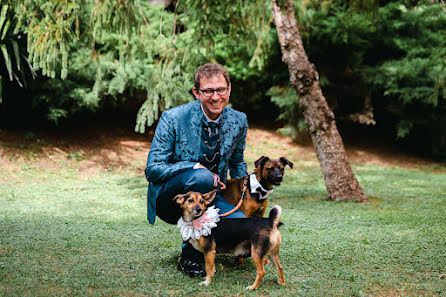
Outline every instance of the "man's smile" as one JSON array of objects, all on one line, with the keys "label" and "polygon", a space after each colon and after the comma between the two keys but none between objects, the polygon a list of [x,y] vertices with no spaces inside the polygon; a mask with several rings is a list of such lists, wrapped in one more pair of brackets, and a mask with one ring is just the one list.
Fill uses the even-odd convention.
[{"label": "man's smile", "polygon": [[200,100],[203,110],[208,117],[213,120],[217,119],[227,105],[229,101],[230,93],[230,86],[223,75],[219,74],[208,78],[201,78],[200,83],[200,88],[193,89],[194,94],[198,100]]}]

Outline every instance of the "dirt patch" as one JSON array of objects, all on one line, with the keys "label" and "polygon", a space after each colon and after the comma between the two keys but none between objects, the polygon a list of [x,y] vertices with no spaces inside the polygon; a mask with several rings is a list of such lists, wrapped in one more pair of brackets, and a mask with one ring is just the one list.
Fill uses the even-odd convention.
[{"label": "dirt patch", "polygon": [[[53,170],[57,170],[66,166],[75,166],[81,174],[91,174],[101,171],[128,169],[142,176],[154,131],[150,131],[143,135],[134,132],[130,129],[120,128],[97,127],[87,129],[34,133],[24,130],[0,130],[0,159],[2,170],[9,172],[20,170],[25,166],[33,166]],[[299,145],[293,142],[291,138],[282,136],[279,132],[255,128],[250,128],[247,137],[246,157],[250,160],[254,160],[262,155],[268,155],[275,158],[284,155],[294,162],[301,161],[317,161],[314,149],[311,145]],[[382,147],[347,144],[346,149],[350,162],[357,164],[367,164],[388,167],[398,167],[416,169],[438,168],[434,170],[446,171],[443,166],[431,160],[421,158],[393,147]]]},{"label": "dirt patch", "polygon": [[88,174],[103,171],[117,170],[127,168],[137,171],[142,174],[145,166],[145,162],[150,146],[151,134],[141,135],[125,129],[104,130],[102,127],[85,131],[70,131],[61,135],[57,133],[32,133],[23,130],[9,131],[0,129],[0,160],[2,167],[8,171],[20,170],[24,165],[56,170],[65,166],[76,166],[81,174]]},{"label": "dirt patch", "polygon": [[[409,169],[419,169],[424,170],[428,168],[435,168],[436,171],[445,171],[445,167],[436,161],[420,157],[407,151],[403,151],[395,145],[389,144],[377,143],[375,140],[370,142],[361,141],[355,144],[350,138],[345,146],[349,161],[354,164],[379,166],[384,167],[399,167]],[[280,133],[275,131],[253,128],[248,131],[247,139],[248,147],[255,147],[255,144],[266,140],[271,143],[277,144],[273,147],[268,147],[268,151],[264,153],[273,157],[286,156],[295,161],[301,160],[306,161],[317,161],[316,153],[312,144],[298,145],[289,137],[285,137]],[[250,156],[254,151],[247,149],[246,156]]]}]

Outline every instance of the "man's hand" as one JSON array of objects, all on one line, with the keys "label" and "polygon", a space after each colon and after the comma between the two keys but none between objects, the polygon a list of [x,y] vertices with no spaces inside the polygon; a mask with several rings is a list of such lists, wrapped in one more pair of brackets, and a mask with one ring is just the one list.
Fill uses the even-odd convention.
[{"label": "man's hand", "polygon": [[205,166],[200,163],[196,163],[193,167],[193,169],[207,169]]},{"label": "man's hand", "polygon": [[217,187],[220,181],[220,178],[217,174],[213,173],[214,183],[214,185],[212,186]]},{"label": "man's hand", "polygon": [[[213,180],[214,178],[213,186],[216,187],[217,187],[220,181],[220,177],[217,174],[213,173]],[[200,163],[196,163],[193,168],[194,169],[208,169]]]}]

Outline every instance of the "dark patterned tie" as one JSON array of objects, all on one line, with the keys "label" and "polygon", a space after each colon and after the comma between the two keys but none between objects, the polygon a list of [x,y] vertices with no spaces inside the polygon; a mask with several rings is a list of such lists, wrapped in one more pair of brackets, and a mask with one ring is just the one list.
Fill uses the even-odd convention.
[{"label": "dark patterned tie", "polygon": [[203,130],[204,134],[202,135],[203,141],[201,149],[203,158],[200,161],[204,166],[214,173],[216,173],[220,155],[219,154],[219,143],[220,141],[218,131],[218,124],[213,122],[206,122],[207,125],[203,124]]},{"label": "dark patterned tie", "polygon": [[215,134],[217,134],[217,130],[218,124],[214,122],[208,122],[209,130],[210,128],[210,133],[214,135]]}]

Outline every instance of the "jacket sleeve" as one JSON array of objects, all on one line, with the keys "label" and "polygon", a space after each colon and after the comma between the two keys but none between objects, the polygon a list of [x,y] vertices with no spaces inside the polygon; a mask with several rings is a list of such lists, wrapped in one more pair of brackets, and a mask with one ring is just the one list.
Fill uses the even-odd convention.
[{"label": "jacket sleeve", "polygon": [[183,161],[173,162],[176,135],[174,127],[174,119],[169,118],[168,114],[164,113],[161,116],[157,126],[148,157],[145,172],[146,177],[149,182],[158,183],[164,183],[176,175],[189,169],[192,169],[196,162],[188,161]]},{"label": "jacket sleeve", "polygon": [[240,134],[239,140],[231,157],[229,160],[229,173],[232,178],[239,178],[247,175],[247,166],[244,160],[244,152],[246,144],[246,138],[248,126],[247,120],[245,115],[243,122],[242,120],[243,125]]}]

